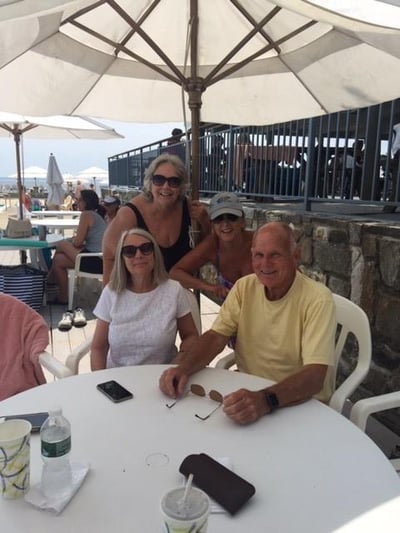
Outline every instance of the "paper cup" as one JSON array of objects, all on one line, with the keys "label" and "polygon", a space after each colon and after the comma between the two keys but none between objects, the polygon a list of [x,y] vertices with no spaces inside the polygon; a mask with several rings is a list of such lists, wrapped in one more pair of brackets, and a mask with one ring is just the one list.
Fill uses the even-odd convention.
[{"label": "paper cup", "polygon": [[181,505],[185,487],[173,489],[166,493],[161,502],[161,510],[163,518],[163,533],[206,533],[210,506],[209,498],[202,490],[195,488],[190,489],[185,505]]},{"label": "paper cup", "polygon": [[29,489],[30,475],[30,432],[32,427],[30,422],[23,420],[8,420],[0,424],[0,489],[3,497],[11,499],[21,496]]}]

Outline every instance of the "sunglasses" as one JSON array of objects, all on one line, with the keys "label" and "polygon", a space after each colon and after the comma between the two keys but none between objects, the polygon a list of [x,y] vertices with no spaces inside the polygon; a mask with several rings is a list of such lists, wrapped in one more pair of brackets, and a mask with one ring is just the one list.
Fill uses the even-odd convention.
[{"label": "sunglasses", "polygon": [[166,182],[170,188],[177,188],[181,185],[182,181],[182,179],[178,177],[170,177],[168,178],[162,175],[157,174],[152,176],[152,181],[154,185],[159,186],[163,186]]},{"label": "sunglasses", "polygon": [[[205,390],[204,387],[198,384],[192,384],[189,390],[179,399],[182,399],[187,396],[190,392],[197,396],[204,397],[208,397],[212,400],[218,403],[217,407],[214,408],[208,415],[204,416],[198,415],[200,414],[195,414],[195,417],[201,420],[206,420],[218,409],[222,406],[223,402],[223,398],[222,394],[215,390],[211,390],[208,394]],[[171,404],[166,404],[166,407],[171,408],[178,402],[179,398],[170,403]]]},{"label": "sunglasses", "polygon": [[154,246],[152,242],[146,242],[138,246],[132,245],[127,245],[122,247],[121,250],[121,255],[126,257],[131,258],[135,257],[138,250],[140,251],[142,255],[149,255],[153,252],[154,248]]},{"label": "sunglasses", "polygon": [[240,217],[236,215],[227,213],[229,214],[223,214],[216,217],[211,221],[214,223],[222,223],[223,221],[236,222]]}]

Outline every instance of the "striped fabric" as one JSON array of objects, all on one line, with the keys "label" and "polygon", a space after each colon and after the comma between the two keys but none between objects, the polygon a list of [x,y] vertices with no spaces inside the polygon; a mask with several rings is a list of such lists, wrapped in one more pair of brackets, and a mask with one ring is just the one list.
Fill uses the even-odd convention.
[{"label": "striped fabric", "polygon": [[27,265],[5,266],[0,266],[0,292],[14,296],[28,305],[37,311],[43,306],[43,300],[47,273],[31,267]]}]

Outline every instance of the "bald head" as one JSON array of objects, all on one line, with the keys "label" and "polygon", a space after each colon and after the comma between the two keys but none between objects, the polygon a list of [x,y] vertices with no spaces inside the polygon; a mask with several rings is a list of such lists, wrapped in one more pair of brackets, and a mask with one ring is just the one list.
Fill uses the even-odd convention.
[{"label": "bald head", "polygon": [[293,253],[297,247],[293,230],[291,228],[287,223],[281,222],[275,221],[277,222],[269,222],[265,224],[258,228],[253,237],[253,247],[256,243],[258,238],[263,236],[268,235],[274,238],[279,239],[283,246],[287,247],[288,253]]}]

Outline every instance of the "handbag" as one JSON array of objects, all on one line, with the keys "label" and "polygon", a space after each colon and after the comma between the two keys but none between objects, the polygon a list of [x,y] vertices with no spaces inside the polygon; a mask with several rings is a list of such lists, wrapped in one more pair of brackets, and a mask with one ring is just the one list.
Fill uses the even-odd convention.
[{"label": "handbag", "polygon": [[27,265],[5,266],[0,265],[0,292],[16,297],[37,311],[40,309],[43,303],[47,273],[43,271],[34,268]]},{"label": "handbag", "polygon": [[12,217],[8,217],[8,223],[6,229],[6,236],[9,238],[26,238],[32,236],[32,227],[31,223],[29,219],[19,219]]}]

